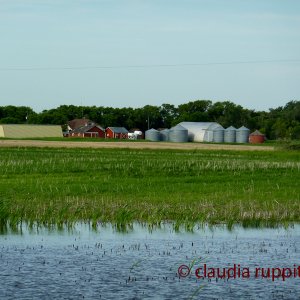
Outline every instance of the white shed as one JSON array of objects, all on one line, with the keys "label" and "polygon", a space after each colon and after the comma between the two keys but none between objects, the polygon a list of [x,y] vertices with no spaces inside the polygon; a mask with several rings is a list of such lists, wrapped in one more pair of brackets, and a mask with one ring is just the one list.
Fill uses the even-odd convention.
[{"label": "white shed", "polygon": [[224,128],[218,123],[214,122],[182,122],[178,124],[180,125],[188,130],[188,135],[189,141],[194,142],[212,142],[213,140],[213,131],[219,128],[222,129]]}]

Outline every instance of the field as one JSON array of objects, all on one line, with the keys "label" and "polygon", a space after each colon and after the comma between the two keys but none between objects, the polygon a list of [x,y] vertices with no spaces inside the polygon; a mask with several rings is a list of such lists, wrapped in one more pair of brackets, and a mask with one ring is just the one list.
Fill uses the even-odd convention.
[{"label": "field", "polygon": [[135,221],[150,224],[158,224],[165,221],[172,221],[176,224],[185,224],[187,228],[197,222],[210,224],[225,223],[229,225],[239,223],[245,226],[253,226],[283,224],[300,221],[300,157],[298,151],[251,151],[192,149],[185,150],[177,149],[151,149],[65,148],[13,147],[0,147],[0,223],[4,226],[17,227],[23,222],[30,224],[56,225],[60,226],[78,221],[89,221],[95,224],[109,222],[120,225],[131,223]]}]

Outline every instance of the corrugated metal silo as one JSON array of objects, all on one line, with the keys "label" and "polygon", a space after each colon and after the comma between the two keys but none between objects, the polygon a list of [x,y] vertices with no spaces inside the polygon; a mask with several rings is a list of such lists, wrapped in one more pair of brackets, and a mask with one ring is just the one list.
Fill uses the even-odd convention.
[{"label": "corrugated metal silo", "polygon": [[247,143],[249,142],[249,138],[250,130],[247,128],[243,126],[239,128],[236,131],[236,142],[239,143]]},{"label": "corrugated metal silo", "polygon": [[171,130],[167,129],[163,129],[165,130],[160,131],[160,137],[161,141],[169,141],[169,131]]},{"label": "corrugated metal silo", "polygon": [[145,133],[145,139],[150,141],[154,141],[156,142],[160,141],[160,132],[152,128],[152,129],[147,130]]},{"label": "corrugated metal silo", "polygon": [[182,126],[181,125],[177,125],[177,126],[171,128],[169,132],[169,141],[174,142],[188,142],[188,130]]},{"label": "corrugated metal silo", "polygon": [[214,130],[215,130],[221,127],[223,130],[223,127],[219,124],[214,122],[210,122],[208,127],[204,130],[204,137],[203,141],[208,142],[213,142],[214,136]]},{"label": "corrugated metal silo", "polygon": [[232,143],[236,142],[236,128],[232,126],[231,126],[226,129],[225,128],[224,135],[224,142],[227,143]]},{"label": "corrugated metal silo", "polygon": [[219,143],[223,143],[224,141],[224,128],[221,126],[213,130],[213,142]]}]

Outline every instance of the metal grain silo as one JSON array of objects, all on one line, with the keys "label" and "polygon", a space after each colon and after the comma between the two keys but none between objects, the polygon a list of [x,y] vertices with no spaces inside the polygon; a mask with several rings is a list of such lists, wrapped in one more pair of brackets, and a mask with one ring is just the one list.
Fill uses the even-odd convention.
[{"label": "metal grain silo", "polygon": [[249,142],[249,138],[250,130],[247,128],[243,126],[239,128],[236,131],[236,142],[239,143],[247,143]]},{"label": "metal grain silo", "polygon": [[160,137],[161,141],[169,141],[169,131],[171,130],[167,129],[163,129],[165,130],[160,131]]},{"label": "metal grain silo", "polygon": [[236,142],[236,128],[232,126],[231,126],[226,129],[225,128],[224,135],[224,142],[227,143],[232,143]]},{"label": "metal grain silo", "polygon": [[188,130],[182,126],[181,125],[177,125],[177,126],[171,128],[169,132],[169,141],[172,142],[188,142]]},{"label": "metal grain silo", "polygon": [[160,141],[160,135],[159,131],[156,130],[152,128],[152,129],[147,130],[145,133],[145,139],[151,141],[156,141],[154,142]]},{"label": "metal grain silo", "polygon": [[221,126],[216,128],[213,131],[213,142],[219,143],[223,143],[224,141],[224,128]]}]

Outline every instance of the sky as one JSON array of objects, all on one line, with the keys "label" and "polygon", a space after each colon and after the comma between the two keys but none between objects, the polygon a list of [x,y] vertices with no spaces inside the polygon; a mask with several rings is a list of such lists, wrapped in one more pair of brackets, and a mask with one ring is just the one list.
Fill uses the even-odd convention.
[{"label": "sky", "polygon": [[159,105],[166,103],[177,105],[191,101],[202,99],[208,99],[214,101],[231,101],[244,107],[258,111],[285,105],[290,100],[300,100],[300,0],[50,0],[0,0],[0,106],[11,105],[31,107],[38,112],[64,105],[74,105],[122,107],[142,107],[146,105]]}]

